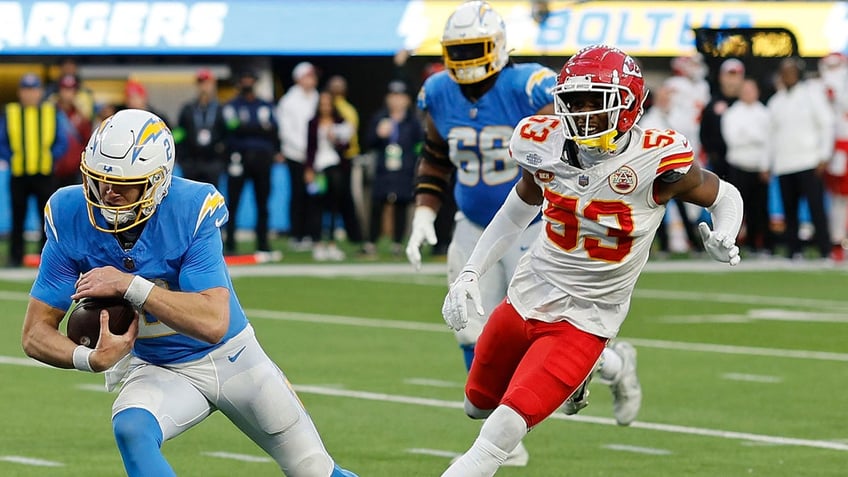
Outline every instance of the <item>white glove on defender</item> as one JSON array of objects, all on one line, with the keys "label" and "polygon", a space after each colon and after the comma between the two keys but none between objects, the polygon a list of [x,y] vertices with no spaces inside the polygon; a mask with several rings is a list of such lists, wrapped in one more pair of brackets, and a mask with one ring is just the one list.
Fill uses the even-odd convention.
[{"label": "white glove on defender", "polygon": [[706,252],[714,259],[721,262],[728,263],[732,266],[736,265],[740,262],[739,249],[735,244],[734,238],[720,233],[713,232],[705,222],[701,222],[698,227]]},{"label": "white glove on defender", "polygon": [[411,232],[405,252],[410,263],[414,266],[416,270],[420,270],[421,264],[420,246],[426,241],[429,245],[435,245],[437,241],[434,225],[436,217],[436,213],[432,208],[425,206],[419,206],[415,208],[411,226]]},{"label": "white glove on defender", "polygon": [[479,284],[479,276],[477,272],[468,270],[462,272],[452,284],[446,297],[442,309],[442,314],[445,321],[454,331],[460,331],[465,327],[468,321],[468,308],[467,303],[470,299],[478,315],[483,316],[484,312]]}]

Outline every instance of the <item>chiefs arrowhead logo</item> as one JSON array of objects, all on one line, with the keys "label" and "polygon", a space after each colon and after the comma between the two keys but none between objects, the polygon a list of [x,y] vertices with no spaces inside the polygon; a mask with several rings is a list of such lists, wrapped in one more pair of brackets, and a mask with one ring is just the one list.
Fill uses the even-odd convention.
[{"label": "chiefs arrowhead logo", "polygon": [[622,166],[608,177],[610,187],[616,192],[620,194],[627,194],[633,192],[636,188],[638,181],[636,173],[629,166]]}]

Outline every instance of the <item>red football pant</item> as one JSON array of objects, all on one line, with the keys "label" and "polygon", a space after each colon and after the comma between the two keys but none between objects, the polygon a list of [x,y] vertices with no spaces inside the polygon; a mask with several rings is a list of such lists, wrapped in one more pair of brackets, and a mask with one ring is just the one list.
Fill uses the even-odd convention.
[{"label": "red football pant", "polygon": [[475,347],[475,353],[465,390],[466,395],[471,404],[482,410],[494,409],[500,404],[506,405],[521,414],[530,429],[555,411],[591,373],[605,346],[607,339],[579,330],[566,321],[551,323],[534,320],[524,320],[509,302],[504,300],[491,314]]}]

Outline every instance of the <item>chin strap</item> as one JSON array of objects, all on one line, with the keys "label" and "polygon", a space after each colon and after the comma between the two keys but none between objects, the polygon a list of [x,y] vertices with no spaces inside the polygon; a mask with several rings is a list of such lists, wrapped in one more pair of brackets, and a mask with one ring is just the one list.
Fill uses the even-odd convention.
[{"label": "chin strap", "polygon": [[598,148],[608,152],[616,151],[617,145],[613,142],[618,131],[612,130],[596,138],[583,139],[575,138],[572,140],[579,145],[586,147]]}]

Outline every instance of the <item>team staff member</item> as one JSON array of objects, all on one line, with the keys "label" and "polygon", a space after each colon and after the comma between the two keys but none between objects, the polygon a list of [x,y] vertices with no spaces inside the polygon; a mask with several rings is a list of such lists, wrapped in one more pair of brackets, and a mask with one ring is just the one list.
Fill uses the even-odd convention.
[{"label": "team staff member", "polygon": [[271,187],[271,168],[274,160],[282,160],[279,152],[278,124],[274,111],[274,106],[269,102],[257,97],[254,87],[258,78],[253,71],[245,71],[240,74],[238,81],[239,95],[224,106],[223,115],[228,129],[227,144],[230,155],[228,170],[227,202],[232,219],[228,222],[225,249],[229,253],[234,253],[236,248],[235,232],[236,228],[235,218],[245,180],[250,179],[253,183],[257,218],[255,227],[256,237],[256,250],[261,251],[271,251],[268,239],[268,203]]},{"label": "team staff member", "polygon": [[5,114],[0,121],[0,160],[8,161],[11,174],[10,186],[12,217],[12,224],[9,265],[15,267],[22,265],[24,253],[24,224],[28,209],[28,200],[31,195],[35,195],[39,209],[43,209],[49,197],[55,191],[55,181],[53,175],[55,162],[65,153],[68,143],[66,135],[69,127],[66,117],[52,102],[43,101],[44,94],[41,79],[33,73],[27,73],[20,80],[18,92],[19,102],[13,102],[6,105]]}]

